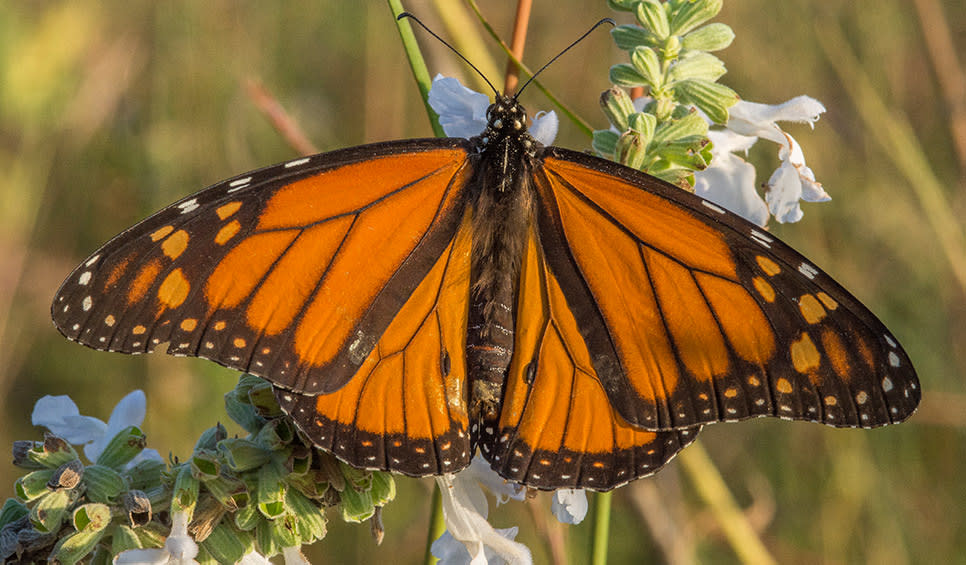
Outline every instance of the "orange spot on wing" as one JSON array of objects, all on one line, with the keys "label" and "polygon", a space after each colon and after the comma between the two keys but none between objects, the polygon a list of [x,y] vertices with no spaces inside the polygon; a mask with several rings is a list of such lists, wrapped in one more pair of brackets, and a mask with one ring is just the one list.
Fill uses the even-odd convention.
[{"label": "orange spot on wing", "polygon": [[182,320],[179,326],[183,331],[191,332],[195,330],[197,326],[197,319],[191,318],[187,318]]},{"label": "orange spot on wing", "polygon": [[158,290],[158,298],[162,305],[168,308],[176,308],[182,304],[187,297],[191,287],[189,282],[184,275],[180,268],[172,271],[165,277]]},{"label": "orange spot on wing", "polygon": [[818,298],[825,306],[829,310],[834,310],[838,307],[838,303],[825,292],[820,291],[815,294]]},{"label": "orange spot on wing", "polygon": [[106,291],[114,286],[117,282],[124,274],[131,263],[134,253],[128,256],[114,265],[104,283],[104,290]]},{"label": "orange spot on wing", "polygon": [[792,384],[785,378],[778,378],[776,385],[776,389],[780,392],[784,394],[790,394],[793,390]]},{"label": "orange spot on wing", "polygon": [[189,234],[184,230],[178,230],[165,239],[161,245],[162,252],[168,257],[173,260],[180,256],[187,247],[189,240]]},{"label": "orange spot on wing", "polygon": [[756,276],[751,280],[756,290],[763,299],[768,302],[774,302],[776,295],[774,288],[763,278],[759,276]]},{"label": "orange spot on wing", "polygon": [[161,270],[161,266],[160,259],[155,258],[141,267],[141,269],[130,284],[126,298],[129,305],[133,304],[142,300],[154,282]]},{"label": "orange spot on wing", "polygon": [[226,219],[238,211],[242,205],[242,201],[234,201],[223,205],[216,209],[216,213],[221,221]]},{"label": "orange spot on wing", "polygon": [[851,374],[851,370],[848,352],[843,343],[842,339],[839,334],[830,328],[825,327],[822,332],[821,339],[823,348],[832,365],[833,369],[838,376],[844,380],[848,381]]},{"label": "orange spot on wing", "polygon": [[756,261],[761,269],[769,276],[774,276],[781,272],[781,268],[774,261],[767,257],[758,255],[760,256],[756,256]]},{"label": "orange spot on wing", "polygon": [[799,298],[799,308],[803,317],[808,324],[815,324],[821,321],[826,316],[826,312],[819,300],[814,295],[806,294]]},{"label": "orange spot on wing", "polygon": [[798,372],[803,374],[821,366],[821,357],[814,343],[808,334],[803,332],[797,340],[793,341],[790,347],[790,354],[793,366]]},{"label": "orange spot on wing", "polygon": [[214,240],[218,245],[223,245],[236,235],[240,231],[241,226],[237,219],[232,221],[220,228],[215,237]]},{"label": "orange spot on wing", "polygon": [[149,236],[151,240],[156,242],[160,240],[166,236],[174,230],[173,226],[170,225],[166,225],[152,233]]}]

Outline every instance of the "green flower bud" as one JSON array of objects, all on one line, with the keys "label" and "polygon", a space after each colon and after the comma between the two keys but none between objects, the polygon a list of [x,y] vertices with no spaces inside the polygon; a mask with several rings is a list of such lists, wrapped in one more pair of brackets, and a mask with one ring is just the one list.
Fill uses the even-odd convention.
[{"label": "green flower bud", "polygon": [[621,25],[611,29],[611,35],[619,49],[630,51],[639,46],[655,47],[661,43],[654,34],[645,29],[635,25]]},{"label": "green flower bud", "polygon": [[115,469],[119,469],[136,457],[146,447],[146,437],[138,427],[134,426],[129,426],[115,435],[111,440],[97,459],[97,464],[107,466]]},{"label": "green flower bud", "polygon": [[689,79],[675,84],[675,92],[682,102],[693,104],[702,110],[714,123],[725,124],[728,120],[728,109],[738,101],[738,96],[733,90],[724,85],[701,79]]},{"label": "green flower bud", "polygon": [[239,532],[223,522],[215,526],[210,535],[200,544],[220,563],[236,563],[247,553],[253,545],[250,535],[244,532]]},{"label": "green flower bud", "polygon": [[732,29],[727,25],[719,22],[715,22],[699,28],[689,33],[682,38],[682,48],[689,50],[697,50],[709,52],[721,50],[730,46],[734,39],[735,35]]},{"label": "green flower bud", "polygon": [[67,509],[71,501],[71,496],[70,491],[64,490],[49,492],[40,498],[30,511],[30,521],[38,532],[45,533],[57,532],[67,515]]},{"label": "green flower bud", "polygon": [[372,472],[371,494],[374,504],[378,506],[384,506],[393,500],[396,494],[395,483],[391,474],[387,472],[377,471]]},{"label": "green flower bud", "polygon": [[649,86],[654,89],[659,89],[664,85],[665,79],[657,53],[651,48],[642,46],[634,49],[630,54],[631,61],[635,69],[644,79],[644,84]]},{"label": "green flower bud", "polygon": [[617,143],[616,160],[625,165],[640,170],[644,166],[647,156],[647,145],[643,142],[639,133],[632,131],[628,131],[621,135]]},{"label": "green flower bud", "polygon": [[15,483],[15,492],[18,498],[25,502],[29,502],[37,498],[50,492],[48,484],[57,469],[46,468],[29,473],[17,479]]},{"label": "green flower bud", "polygon": [[676,9],[672,15],[670,24],[671,34],[680,36],[685,34],[710,19],[716,16],[720,11],[722,6],[722,0],[696,0],[677,3]]},{"label": "green flower bud", "polygon": [[78,531],[98,531],[103,530],[109,526],[111,522],[111,511],[108,505],[99,503],[88,503],[75,508],[72,515],[73,526]]},{"label": "green flower bud", "polygon": [[669,82],[675,83],[686,79],[699,79],[714,82],[727,72],[724,63],[713,55],[702,52],[691,52],[681,57],[669,68],[668,75]]},{"label": "green flower bud", "polygon": [[667,5],[655,0],[641,0],[636,7],[636,15],[637,19],[643,27],[653,33],[657,39],[662,40],[668,37],[670,33],[668,14],[666,8]]},{"label": "green flower bud", "polygon": [[49,557],[49,562],[71,565],[78,563],[85,557],[92,552],[105,533],[104,529],[89,531],[79,531],[62,538],[54,547]]},{"label": "green flower bud", "polygon": [[286,503],[290,511],[297,521],[297,532],[302,544],[311,543],[325,537],[327,530],[325,513],[319,505],[305,497],[302,493],[294,489],[289,489],[286,496]]},{"label": "green flower bud", "polygon": [[111,554],[116,555],[124,551],[143,548],[140,540],[137,534],[133,528],[127,525],[121,524],[114,527],[110,532],[111,544]]},{"label": "green flower bud", "polygon": [[190,465],[182,465],[177,471],[175,482],[172,492],[171,512],[184,512],[190,515],[198,501],[200,485],[200,481],[194,476]]},{"label": "green flower bud", "polygon": [[648,85],[647,79],[633,66],[629,64],[621,63],[611,66],[609,73],[609,78],[611,82],[619,86],[628,87],[635,87]]},{"label": "green flower bud", "polygon": [[618,131],[624,131],[628,128],[627,121],[628,117],[635,112],[631,98],[624,89],[617,87],[612,87],[603,93],[600,98],[600,104],[604,113],[607,117],[610,123],[613,124]]},{"label": "green flower bud", "polygon": [[122,475],[110,467],[98,464],[89,466],[85,469],[83,481],[86,486],[86,494],[89,501],[107,504],[115,504],[119,499],[119,495],[128,489],[127,483]]}]

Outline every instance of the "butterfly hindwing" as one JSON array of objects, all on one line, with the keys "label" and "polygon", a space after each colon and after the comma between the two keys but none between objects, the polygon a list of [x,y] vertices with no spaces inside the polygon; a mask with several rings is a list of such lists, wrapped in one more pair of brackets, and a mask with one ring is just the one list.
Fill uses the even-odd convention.
[{"label": "butterfly hindwing", "polygon": [[413,140],[364,146],[300,159],[230,179],[164,209],[113,239],[78,267],[60,288],[52,306],[53,321],[65,336],[98,349],[136,353],[150,351],[167,341],[169,353],[204,357],[239,370],[262,376],[283,387],[311,394],[338,389],[354,375],[396,313],[450,243],[462,221],[468,165],[465,144],[457,140]]},{"label": "butterfly hindwing", "polygon": [[383,333],[357,372],[344,387],[335,392],[313,396],[276,388],[276,396],[284,410],[292,416],[312,442],[356,467],[391,470],[414,476],[455,472],[465,467],[472,457],[467,418],[465,338],[470,277],[470,232],[468,214],[454,240],[450,243]]},{"label": "butterfly hindwing", "polygon": [[578,320],[597,373],[613,405],[629,421],[652,430],[684,429],[703,423],[766,415],[818,421],[837,426],[875,426],[900,421],[912,414],[920,397],[915,373],[906,354],[877,318],[830,278],[780,241],[727,211],[637,171],[567,150],[549,147],[535,176],[539,231],[548,262]]},{"label": "butterfly hindwing", "polygon": [[697,428],[677,431],[655,432],[630,425],[612,406],[602,384],[597,377],[582,335],[558,283],[545,262],[535,233],[531,230],[522,260],[518,294],[514,355],[507,377],[498,428],[488,435],[484,429],[480,445],[484,455],[504,478],[536,488],[585,488],[607,490],[637,478],[655,473],[697,436]]}]

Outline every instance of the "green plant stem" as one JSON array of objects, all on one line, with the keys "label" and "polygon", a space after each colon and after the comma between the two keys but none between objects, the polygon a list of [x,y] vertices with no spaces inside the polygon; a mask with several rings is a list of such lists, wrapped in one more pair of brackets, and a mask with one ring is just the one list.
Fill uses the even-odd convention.
[{"label": "green plant stem", "polygon": [[678,458],[685,472],[701,497],[707,505],[736,553],[743,563],[759,565],[774,565],[774,560],[734,499],[723,479],[704,448],[698,441],[684,450]]},{"label": "green plant stem", "polygon": [[431,502],[432,507],[424,558],[424,565],[433,565],[438,562],[431,552],[431,544],[445,532],[445,524],[442,506],[442,499],[438,484],[433,490]]},{"label": "green plant stem", "polygon": [[594,531],[591,548],[591,557],[590,562],[594,565],[605,565],[607,561],[610,522],[612,499],[612,492],[596,493],[595,499],[594,518]]},{"label": "green plant stem", "polygon": [[399,20],[398,16],[404,11],[400,0],[387,0],[396,22],[407,58],[421,94],[433,130],[436,137],[446,137],[435,112],[428,103],[428,94],[432,84],[428,69],[415,38],[412,28],[408,19]]}]

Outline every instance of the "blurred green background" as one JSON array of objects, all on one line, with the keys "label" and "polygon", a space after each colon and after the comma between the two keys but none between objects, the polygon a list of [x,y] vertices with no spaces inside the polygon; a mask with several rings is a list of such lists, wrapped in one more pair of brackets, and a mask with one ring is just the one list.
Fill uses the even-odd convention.
[{"label": "blurred green background", "polygon": [[[84,413],[106,419],[117,400],[136,387],[148,393],[148,442],[164,454],[187,456],[199,432],[225,417],[221,397],[235,382],[236,374],[201,360],[99,353],[65,341],[49,322],[49,300],[65,275],[102,242],[163,205],[233,174],[291,158],[296,154],[259,111],[244,86],[249,78],[261,82],[323,151],[378,140],[432,135],[384,2],[129,1],[125,2],[8,0],[0,6],[0,445],[42,436],[29,422],[33,403],[44,394],[71,394]],[[918,368],[925,395],[920,410],[907,424],[870,431],[836,430],[811,424],[766,420],[710,426],[700,439],[771,553],[781,563],[966,563],[966,262],[962,218],[966,209],[966,77],[961,55],[966,49],[966,4],[961,0],[868,1],[728,0],[720,16],[738,35],[733,46],[719,54],[730,71],[722,80],[748,100],[777,103],[802,93],[818,98],[829,110],[814,129],[791,124],[818,179],[833,197],[831,203],[806,205],[803,222],[770,227],[868,304],[900,338]],[[611,563],[738,563],[719,526],[675,460],[657,477],[617,490],[611,540]],[[418,562],[423,553],[432,481],[399,478],[399,500],[385,509],[386,541],[377,547],[366,525],[345,525],[333,514],[328,537],[309,552],[312,563]],[[611,65],[625,58],[600,31],[546,72],[541,81],[597,129],[607,126],[596,104]],[[584,562],[591,526],[562,527],[549,514],[549,499],[543,494],[525,504],[512,503],[490,513],[496,527],[518,525],[537,562]],[[600,17],[613,16],[602,0],[557,0],[534,4],[525,62],[538,67]],[[469,77],[455,57],[418,32],[432,72]],[[447,26],[433,1],[413,1],[404,4],[447,38],[467,33]],[[482,9],[500,34],[511,32],[515,2],[488,2]],[[761,143],[749,158],[760,165],[759,183],[778,165],[774,147]],[[564,121],[556,144],[584,150],[590,141]],[[0,465],[0,483],[8,496],[18,471],[6,459]],[[532,88],[522,100],[531,110],[550,109],[546,98]],[[456,0],[438,0],[445,8],[463,8]],[[471,50],[466,56],[485,65],[485,56]]]}]

